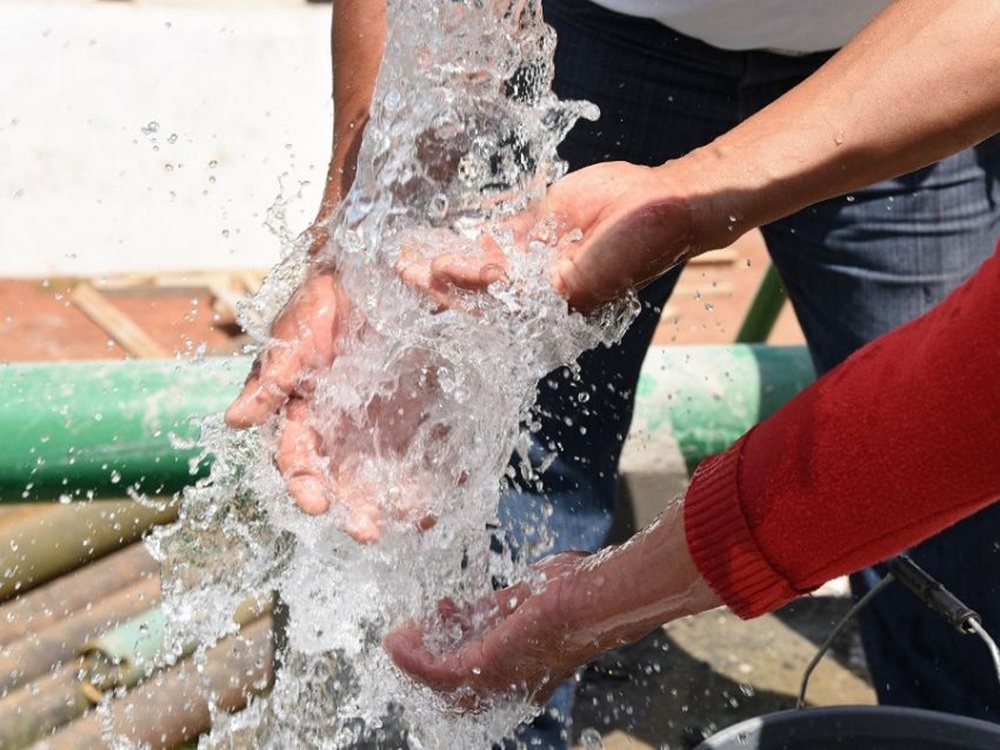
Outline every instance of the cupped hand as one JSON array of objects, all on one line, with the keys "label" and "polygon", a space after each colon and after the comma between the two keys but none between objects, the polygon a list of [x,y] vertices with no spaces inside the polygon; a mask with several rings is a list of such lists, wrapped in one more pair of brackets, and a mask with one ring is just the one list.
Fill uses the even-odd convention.
[{"label": "cupped hand", "polygon": [[384,646],[397,666],[419,681],[444,694],[461,710],[473,711],[481,709],[497,696],[527,698],[541,706],[567,676],[599,653],[595,643],[575,631],[573,619],[564,607],[563,589],[585,558],[582,553],[563,553],[549,558],[537,566],[538,582],[520,584],[501,590],[472,608],[457,608],[447,600],[438,605],[438,623],[448,629],[460,629],[465,635],[457,644],[443,651],[428,648],[428,627],[412,621],[390,632],[384,640]]},{"label": "cupped hand", "polygon": [[[314,390],[317,379],[325,376],[350,339],[363,337],[367,326],[334,271],[327,270],[310,274],[272,324],[271,341],[257,359],[242,390],[224,414],[227,425],[240,429],[266,424],[273,415],[279,415],[272,448],[275,463],[292,498],[304,512],[314,515],[325,513],[334,505],[339,526],[359,543],[378,542],[389,524],[402,524],[424,530],[434,523],[426,511],[420,475],[397,477],[391,501],[386,487],[365,468],[372,455],[403,455],[412,436],[426,417],[426,408],[420,399],[433,395],[433,387],[412,383],[391,397],[373,397],[360,424],[335,409],[319,412]],[[422,371],[416,362],[409,374],[414,377]]]},{"label": "cupped hand", "polygon": [[[274,414],[282,412],[285,420],[277,437],[275,461],[286,482],[290,495],[306,513],[320,514],[329,508],[329,466],[324,460],[322,440],[311,424],[312,377],[331,367],[347,334],[353,306],[336,273],[332,271],[322,271],[309,276],[276,319],[271,330],[272,340],[256,360],[241,392],[225,412],[225,421],[231,427],[242,429],[263,424]],[[354,536],[367,540],[373,534],[368,513],[364,512],[363,501],[359,497]]]},{"label": "cupped hand", "polygon": [[349,317],[353,307],[335,272],[325,271],[310,275],[296,292],[272,325],[272,340],[257,359],[240,393],[225,412],[225,421],[229,426],[242,429],[261,424],[282,407],[294,396],[309,393],[309,377],[312,373],[329,367],[336,356],[340,342],[346,334]]},{"label": "cupped hand", "polygon": [[[535,232],[548,230],[548,222],[554,220],[558,236],[552,270],[552,285],[574,308],[587,313],[647,284],[674,265],[710,247],[698,245],[693,206],[696,197],[685,186],[679,170],[670,163],[654,169],[622,162],[609,162],[574,171],[550,186],[543,205],[509,223],[515,244],[525,249]],[[444,306],[453,306],[461,291],[484,292],[491,283],[505,280],[508,269],[506,257],[493,239],[486,235],[478,248],[427,256],[417,252],[402,257],[399,270],[404,281]]]}]

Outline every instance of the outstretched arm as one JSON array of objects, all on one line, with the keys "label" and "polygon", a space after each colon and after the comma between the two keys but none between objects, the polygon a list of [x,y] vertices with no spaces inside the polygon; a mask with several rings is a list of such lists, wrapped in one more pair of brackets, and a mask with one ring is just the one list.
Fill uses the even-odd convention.
[{"label": "outstretched arm", "polygon": [[[369,111],[376,78],[384,49],[386,30],[386,3],[378,0],[337,0],[333,5],[331,32],[334,113],[330,163],[320,208],[315,222],[306,233],[314,254],[327,244],[328,236],[325,224],[352,184],[357,166],[357,156]],[[343,333],[342,320],[349,305],[334,269],[324,268],[311,276],[276,320],[272,330],[276,343],[262,354],[260,364],[226,414],[226,423],[239,428],[260,424],[284,404],[308,371],[331,365],[336,349],[336,339]],[[314,276],[323,274],[326,280],[316,281]]]},{"label": "outstretched arm", "polygon": [[561,555],[541,562],[541,581],[517,586],[483,605],[488,625],[443,652],[432,652],[423,644],[424,627],[411,622],[388,635],[384,644],[397,665],[433,688],[456,696],[461,707],[469,708],[495,694],[512,693],[542,702],[566,675],[608,648],[636,640],[659,624],[724,603],[744,618],[768,612],[834,578],[898,553],[1000,498],[1000,398],[1000,342],[994,322],[1000,317],[1000,252],[969,281],[928,314],[866,346],[719,455],[701,463],[682,503],[672,505],[654,524],[624,544],[588,557]]},{"label": "outstretched arm", "polygon": [[357,158],[364,128],[368,120],[374,86],[384,50],[386,31],[386,0],[336,0],[333,4],[331,31],[331,49],[334,113],[331,155],[321,208],[316,221],[325,221],[351,188],[357,168]]},{"label": "outstretched arm", "polygon": [[[497,596],[489,626],[441,654],[424,648],[421,626],[409,623],[388,636],[385,644],[396,664],[436,689],[464,696],[465,706],[493,693],[513,692],[543,700],[562,676],[608,647],[635,639],[659,623],[724,602],[745,617],[768,611],[838,575],[855,570],[911,545],[1000,498],[1000,401],[996,396],[1000,357],[995,322],[1000,314],[1000,258],[996,257],[932,312],[861,350],[697,472],[686,495],[683,525],[676,507],[630,542],[586,559],[560,557],[545,563],[540,582]],[[569,175],[551,188],[550,206],[585,235],[560,258],[554,282],[575,305],[586,309],[656,275],[682,256],[727,244],[737,233],[868,183],[909,171],[978,142],[1000,128],[1000,48],[993,39],[1000,6],[990,0],[895,2],[813,78],[706,148],[652,170],[623,164],[601,165]]]},{"label": "outstretched arm", "polygon": [[[1000,25],[1000,5],[992,0],[897,0],[811,77],[779,99],[709,145],[653,169],[615,161],[572,172],[550,187],[547,205],[566,229],[581,229],[582,238],[565,246],[556,261],[552,283],[576,309],[590,310],[652,280],[686,257],[731,244],[741,234],[812,204],[921,167],[978,142],[1000,129],[1000,51],[995,31]],[[465,257],[458,257],[452,267],[439,258],[427,286],[485,287],[497,274],[482,281]]]},{"label": "outstretched arm", "polygon": [[[230,427],[245,428],[261,424],[278,411],[283,411],[287,421],[278,438],[275,459],[293,498],[307,513],[323,513],[329,506],[328,458],[324,456],[321,438],[311,426],[309,377],[328,368],[337,356],[348,330],[353,307],[334,267],[316,265],[271,327],[272,342],[262,351],[240,394],[226,411],[225,418]],[[361,140],[384,47],[386,28],[386,4],[377,0],[337,0],[333,5],[331,32],[334,112],[333,137],[327,179],[317,219],[303,235],[313,257],[328,243],[327,221],[353,183]],[[357,540],[370,541],[379,535],[363,497],[353,498],[352,522],[348,530]]]}]

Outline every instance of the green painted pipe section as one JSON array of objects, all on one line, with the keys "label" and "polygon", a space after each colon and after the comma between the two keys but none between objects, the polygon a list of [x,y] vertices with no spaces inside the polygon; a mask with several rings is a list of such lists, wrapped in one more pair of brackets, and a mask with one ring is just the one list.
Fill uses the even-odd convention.
[{"label": "green painted pipe section", "polygon": [[736,337],[736,343],[762,343],[766,342],[785,303],[786,297],[780,277],[774,265],[770,264],[767,269],[749,308],[746,316]]},{"label": "green painted pipe section", "polygon": [[[84,682],[102,693],[115,687],[131,687],[149,675],[158,665],[164,650],[166,618],[161,607],[154,607],[87,642],[84,648]],[[184,647],[181,657],[186,657],[193,649],[193,643],[191,648]]]},{"label": "green painted pipe section", "polygon": [[10,364],[0,367],[0,435],[0,502],[18,502],[69,497],[123,497],[129,487],[151,494],[170,494],[193,481],[188,463],[195,451],[172,448],[172,437],[191,442],[199,435],[198,417],[222,411],[247,373],[250,363],[244,358],[217,358],[198,361],[158,361],[144,360],[85,362],[50,364]]},{"label": "green painted pipe section", "polygon": [[[130,688],[149,677],[155,671],[165,665],[165,642],[166,616],[158,605],[119,625],[110,629],[87,641],[82,651],[85,662],[81,672],[83,683],[102,693],[117,688]],[[233,622],[241,627],[270,612],[272,608],[271,595],[249,596],[233,612]],[[180,654],[173,655],[178,661],[192,654],[198,644],[191,642],[183,646]]]},{"label": "green painted pipe section", "polygon": [[[221,412],[236,393],[251,364],[246,357],[204,359],[198,362],[137,360],[113,362],[0,366],[0,392],[5,394],[0,417],[0,502],[14,502],[70,496],[121,497],[129,486],[149,494],[172,493],[193,481],[206,467],[202,465],[193,473],[188,464],[196,454],[193,448],[174,448],[171,436],[190,442],[198,436],[200,417]],[[715,346],[653,347],[647,356],[637,392],[636,423],[644,431],[655,433],[667,426],[678,442],[688,465],[724,447],[813,379],[812,365],[804,348],[749,345]]]},{"label": "green painted pipe section", "polygon": [[755,424],[768,416],[814,380],[814,369],[806,349],[800,346],[778,347],[759,345],[735,345],[731,346],[688,346],[654,347],[647,354],[637,391],[635,412],[629,438],[628,463],[622,467],[624,471],[657,471],[674,454],[690,472],[704,458],[724,449]]}]

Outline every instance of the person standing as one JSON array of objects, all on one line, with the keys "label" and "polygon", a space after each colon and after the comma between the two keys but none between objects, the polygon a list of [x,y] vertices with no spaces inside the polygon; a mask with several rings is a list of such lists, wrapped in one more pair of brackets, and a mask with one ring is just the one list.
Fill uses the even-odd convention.
[{"label": "person standing", "polygon": [[[826,101],[830,76],[821,76],[835,49],[856,36],[886,2],[682,0],[543,0],[545,18],[557,31],[555,91],[563,98],[585,98],[600,105],[602,118],[575,126],[560,151],[574,171],[600,164],[614,172],[618,163],[658,166],[714,142],[790,91],[828,112],[824,124],[786,119],[780,125],[823,136],[832,152],[849,150],[859,131],[880,120],[911,116],[901,108],[884,111],[868,96],[856,108],[844,89],[883,86],[890,101],[894,80],[852,79],[858,49],[837,56],[837,96]],[[1000,182],[1000,142],[995,138],[910,173],[866,188],[864,160],[849,165],[858,173],[848,194],[759,222],[737,211],[716,216],[718,235],[734,239],[758,223],[800,321],[818,372],[823,374],[863,344],[931,308],[974,271],[991,252],[1000,234],[1000,215],[995,200]],[[643,312],[617,347],[591,351],[581,357],[579,381],[556,375],[541,382],[537,412],[543,429],[534,435],[536,459],[556,457],[541,475],[542,492],[532,482],[505,497],[500,508],[507,546],[531,557],[572,549],[593,550],[602,544],[611,524],[620,451],[629,426],[638,373],[659,315],[679,273],[673,259],[632,280],[642,288]],[[862,621],[862,632],[879,700],[999,719],[1000,704],[992,698],[993,676],[980,658],[959,653],[976,645],[958,640],[918,602],[902,594],[895,600],[881,596]],[[339,0],[333,5],[335,132],[329,176],[316,231],[350,185],[384,37],[384,4],[365,0]],[[994,506],[912,551],[916,560],[990,621],[998,622],[1000,567],[1000,510]],[[277,407],[294,387],[296,369],[322,363],[323,357],[287,349],[262,365],[228,415],[232,425],[250,424]],[[565,689],[550,713],[520,740],[531,747],[566,747],[569,737],[570,690]],[[899,32],[912,43],[898,48],[914,67],[933,60],[938,50],[920,45],[945,2],[921,4],[920,22]],[[746,168],[763,175],[772,165],[755,158]],[[299,498],[314,511],[324,508],[322,497]],[[902,3],[894,3],[896,22],[908,19]],[[774,159],[805,158],[811,154],[779,153]],[[859,592],[866,582],[857,576],[851,581]],[[622,242],[622,257],[635,248]],[[841,119],[834,106],[849,109]]]}]

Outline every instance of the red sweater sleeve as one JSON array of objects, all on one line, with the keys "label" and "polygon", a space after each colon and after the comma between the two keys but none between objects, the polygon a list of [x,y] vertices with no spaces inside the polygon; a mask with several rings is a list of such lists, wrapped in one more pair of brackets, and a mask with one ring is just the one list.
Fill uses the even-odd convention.
[{"label": "red sweater sleeve", "polygon": [[974,276],[929,313],[866,346],[745,435],[727,451],[701,463],[693,478],[685,500],[685,526],[689,550],[701,574],[729,607],[744,618],[767,612],[839,575],[856,570],[897,553],[1000,498],[1000,249]]}]

